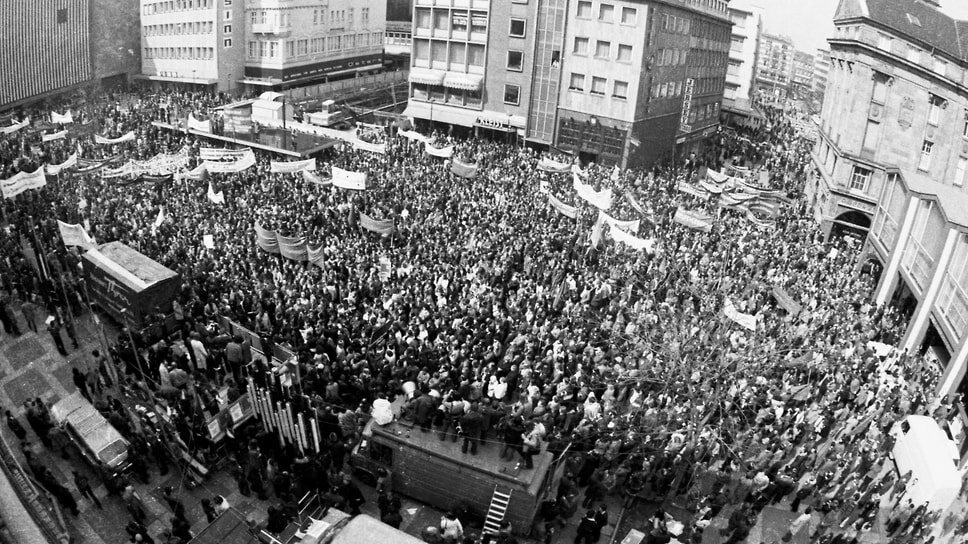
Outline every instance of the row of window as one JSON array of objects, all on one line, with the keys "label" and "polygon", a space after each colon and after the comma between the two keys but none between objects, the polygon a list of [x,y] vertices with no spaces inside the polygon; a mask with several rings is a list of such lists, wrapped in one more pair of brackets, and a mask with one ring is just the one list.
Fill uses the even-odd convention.
[{"label": "row of window", "polygon": [[[607,79],[602,77],[592,76],[589,91],[591,95],[603,96],[606,94],[607,86]],[[624,100],[628,98],[629,85],[626,81],[613,80],[611,97]],[[575,73],[571,73],[569,83],[569,90],[577,92],[585,92],[586,78],[585,74]]]},{"label": "row of window", "polygon": [[[593,3],[589,0],[578,0],[576,11],[576,17],[583,19],[592,19],[596,14],[598,21],[607,23],[611,23],[615,22],[616,12],[616,8],[613,4],[605,3],[600,3],[597,15],[593,9]],[[637,8],[631,7],[621,7],[619,22],[625,25],[635,25],[637,22]]]},{"label": "row of window", "polygon": [[146,47],[144,50],[144,58],[149,59],[171,59],[194,60],[208,60],[214,58],[214,48],[208,47],[162,47],[154,48]]},{"label": "row of window", "polygon": [[[596,40],[594,54],[595,58],[604,59],[612,59],[611,55],[612,45],[610,41],[600,40]],[[588,56],[590,39],[586,37],[575,37],[573,50],[573,54],[580,56]],[[615,60],[622,62],[631,62],[632,58],[632,46],[625,44],[617,44],[617,47]]]},{"label": "row of window", "polygon": [[280,58],[284,49],[286,58],[294,58],[306,55],[368,47],[382,43],[382,34],[378,33],[364,33],[288,40],[254,40],[248,42],[247,57],[252,59],[257,58]]},{"label": "row of window", "polygon": [[[214,6],[217,0],[169,0],[160,2],[146,3],[143,7],[143,14],[146,15],[198,9],[207,9]],[[224,0],[224,6],[232,6],[232,0]]]},{"label": "row of window", "polygon": [[[433,10],[427,9],[418,9],[414,11],[415,29],[420,30],[450,31],[454,33],[466,33],[469,28],[472,33],[486,33],[488,24],[488,14],[484,11],[452,10],[438,8]],[[523,36],[523,27],[521,32]]]},{"label": "row of window", "polygon": [[[187,35],[210,34],[214,31],[214,23],[210,21],[194,21],[196,22],[176,23],[149,25],[144,25],[143,30],[144,36],[179,35]],[[225,33],[231,33],[231,25],[225,25]]]},{"label": "row of window", "polygon": [[448,88],[438,85],[415,84],[412,87],[412,97],[419,100],[430,101],[437,103],[444,103],[448,105],[461,107],[480,108],[483,104],[483,93],[479,90],[463,90]]},{"label": "row of window", "polygon": [[410,46],[412,43],[412,37],[410,33],[396,32],[391,32],[389,31],[385,33],[385,39],[384,43],[388,45],[403,45]]},{"label": "row of window", "polygon": [[415,39],[412,54],[415,61],[432,61],[438,63],[447,63],[460,66],[474,66],[483,68],[485,59],[485,46],[481,44],[437,40]]},{"label": "row of window", "polygon": [[655,57],[657,66],[672,66],[681,65],[702,66],[724,66],[728,61],[728,54],[724,52],[700,49],[691,49],[670,48],[666,49],[659,49]]}]

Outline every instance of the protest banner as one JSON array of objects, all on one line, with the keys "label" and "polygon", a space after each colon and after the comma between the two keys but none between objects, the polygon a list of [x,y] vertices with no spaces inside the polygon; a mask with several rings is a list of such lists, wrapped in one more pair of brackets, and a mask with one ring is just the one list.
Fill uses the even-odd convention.
[{"label": "protest banner", "polygon": [[573,186],[579,197],[601,210],[607,210],[611,208],[612,204],[612,191],[610,187],[600,191],[595,191],[591,185],[583,183],[578,173],[573,173]]},{"label": "protest banner", "polygon": [[702,199],[707,199],[710,194],[700,187],[697,187],[683,182],[677,183],[677,190],[681,192],[695,196]]},{"label": "protest banner", "polygon": [[354,190],[366,190],[367,174],[362,172],[356,172],[347,170],[334,166],[332,168],[332,182],[334,186],[345,189]]},{"label": "protest banner", "polygon": [[427,142],[427,137],[415,131],[409,130],[399,131],[399,136],[412,140],[423,143]]},{"label": "protest banner", "polygon": [[308,182],[319,185],[330,185],[333,183],[332,178],[325,178],[312,172],[308,170],[303,170],[303,179]]},{"label": "protest banner", "polygon": [[644,250],[649,254],[653,254],[655,250],[654,248],[656,241],[655,239],[641,239],[616,228],[609,229],[609,236],[614,240],[637,250]]},{"label": "protest banner", "polygon": [[360,213],[360,224],[362,228],[383,235],[391,234],[394,230],[394,225],[392,220],[376,220],[363,213]]},{"label": "protest banner", "polygon": [[7,135],[11,134],[29,126],[30,122],[29,118],[19,123],[15,123],[9,126],[4,127],[0,127],[0,134]]},{"label": "protest banner", "polygon": [[243,155],[235,161],[229,162],[204,161],[205,170],[209,173],[237,173],[255,165],[256,161],[255,156],[251,149],[247,149]]},{"label": "protest banner", "polygon": [[56,165],[49,165],[45,168],[48,175],[58,175],[62,171],[66,169],[71,168],[76,166],[78,161],[78,157],[77,153],[72,153],[63,163]]},{"label": "protest banner", "polygon": [[431,145],[429,141],[425,141],[425,149],[427,153],[433,156],[443,158],[451,158],[454,150],[454,146],[449,146],[442,148],[437,148]]},{"label": "protest banner", "polygon": [[727,317],[741,326],[751,331],[756,331],[757,317],[753,315],[740,312],[736,309],[732,302],[727,298],[724,302],[724,313]]},{"label": "protest banner", "polygon": [[791,295],[784,289],[778,285],[773,285],[772,294],[778,305],[782,308],[787,311],[787,313],[793,316],[798,315],[802,309],[801,305],[795,301]]},{"label": "protest banner", "polygon": [[82,225],[76,224],[70,224],[57,220],[58,228],[65,246],[76,246],[86,250],[95,247],[95,242],[88,234]]},{"label": "protest banner", "polygon": [[603,211],[599,211],[601,219],[607,223],[612,227],[618,229],[628,232],[637,232],[640,226],[640,220],[619,220],[612,217]]},{"label": "protest banner", "polygon": [[308,261],[308,256],[307,245],[304,237],[300,236],[289,237],[277,234],[277,240],[279,251],[282,256],[292,260],[301,261]]},{"label": "protest banner", "polygon": [[257,245],[262,249],[268,252],[278,254],[280,251],[276,232],[262,228],[260,225],[256,224],[255,229],[257,237]]},{"label": "protest banner", "polygon": [[457,159],[453,159],[451,166],[451,172],[460,177],[467,179],[472,179],[477,176],[478,168],[477,164],[465,163]]},{"label": "protest banner", "polygon": [[305,171],[311,171],[316,169],[316,159],[306,159],[308,160],[290,162],[276,161],[270,161],[270,172],[275,173],[295,173]]},{"label": "protest banner", "polygon": [[224,192],[220,190],[218,193],[215,192],[211,181],[209,181],[208,184],[207,198],[213,203],[221,205],[225,203]]},{"label": "protest banner", "polygon": [[199,150],[199,156],[201,160],[237,160],[243,157],[249,149],[235,149],[215,148],[201,147]]},{"label": "protest banner", "polygon": [[680,207],[676,210],[673,221],[686,227],[706,232],[710,232],[713,224],[713,217],[700,212],[685,209]]},{"label": "protest banner", "polygon": [[571,170],[571,165],[554,160],[543,156],[538,162],[538,169],[544,171],[552,173],[567,173]]},{"label": "protest banner", "polygon": [[51,123],[56,124],[70,124],[74,123],[71,110],[67,110],[66,114],[60,114],[56,112],[51,111]]},{"label": "protest banner", "polygon": [[66,129],[50,134],[46,134],[42,135],[42,141],[45,142],[53,141],[63,139],[67,136],[68,132]]},{"label": "protest banner", "polygon": [[9,178],[0,180],[0,192],[4,198],[12,198],[22,193],[27,190],[39,188],[46,185],[45,169],[42,167],[30,173],[20,172]]},{"label": "protest banner", "polygon": [[551,205],[561,213],[567,217],[575,220],[578,216],[578,208],[576,207],[565,204],[553,195],[548,192],[548,200]]},{"label": "protest banner", "polygon": [[99,135],[95,135],[95,143],[104,145],[108,145],[121,143],[135,140],[135,135],[133,131],[129,131],[121,136],[114,138],[107,138],[103,136]]},{"label": "protest banner", "polygon": [[197,131],[211,133],[212,131],[211,124],[211,120],[200,120],[196,118],[193,114],[189,114],[188,121],[188,128]]}]

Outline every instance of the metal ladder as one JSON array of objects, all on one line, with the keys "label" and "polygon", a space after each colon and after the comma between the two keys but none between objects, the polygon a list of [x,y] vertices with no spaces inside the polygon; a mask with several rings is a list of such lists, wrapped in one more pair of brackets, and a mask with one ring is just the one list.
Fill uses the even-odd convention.
[{"label": "metal ladder", "polygon": [[500,529],[500,524],[504,519],[511,497],[512,490],[509,489],[507,493],[502,492],[495,486],[484,524],[483,531],[488,534],[497,535]]}]

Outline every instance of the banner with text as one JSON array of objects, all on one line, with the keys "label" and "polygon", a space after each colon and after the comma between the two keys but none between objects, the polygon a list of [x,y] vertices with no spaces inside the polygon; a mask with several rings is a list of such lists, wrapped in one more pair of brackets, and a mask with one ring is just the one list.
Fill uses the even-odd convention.
[{"label": "banner with text", "polygon": [[12,198],[28,190],[42,187],[46,185],[45,169],[42,167],[31,173],[20,172],[9,178],[0,180],[0,192],[4,198]]},{"label": "banner with text", "polygon": [[563,215],[572,219],[576,219],[578,216],[578,208],[564,203],[553,195],[548,192],[548,202]]},{"label": "banner with text", "polygon": [[362,172],[357,172],[346,170],[333,166],[332,169],[332,182],[334,186],[345,189],[354,190],[366,190],[367,174]]},{"label": "banner with text", "polygon": [[394,231],[394,225],[392,220],[377,220],[370,217],[363,213],[360,213],[360,224],[362,228],[383,235],[388,235]]},{"label": "banner with text", "polygon": [[311,171],[316,169],[316,161],[314,158],[301,161],[288,162],[280,161],[270,161],[270,172],[275,173],[295,173],[305,171]]},{"label": "banner with text", "polygon": [[121,136],[114,138],[107,138],[103,136],[99,135],[95,135],[95,141],[97,144],[108,145],[121,143],[135,140],[135,135],[133,131],[129,131]]}]

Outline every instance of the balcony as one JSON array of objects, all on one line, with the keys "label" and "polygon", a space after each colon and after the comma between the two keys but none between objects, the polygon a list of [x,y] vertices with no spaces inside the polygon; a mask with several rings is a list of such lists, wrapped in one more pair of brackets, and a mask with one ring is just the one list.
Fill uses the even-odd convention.
[{"label": "balcony", "polygon": [[251,25],[251,30],[253,34],[287,35],[291,32],[292,28],[291,24],[269,23],[255,23]]}]

